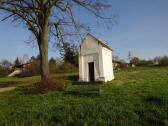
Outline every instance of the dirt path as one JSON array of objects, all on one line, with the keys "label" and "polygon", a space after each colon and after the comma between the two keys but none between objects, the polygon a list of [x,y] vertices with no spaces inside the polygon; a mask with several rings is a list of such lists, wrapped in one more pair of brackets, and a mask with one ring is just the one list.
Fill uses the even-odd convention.
[{"label": "dirt path", "polygon": [[17,86],[12,86],[14,87],[10,87],[0,88],[0,93],[3,92],[10,91],[16,89]]}]

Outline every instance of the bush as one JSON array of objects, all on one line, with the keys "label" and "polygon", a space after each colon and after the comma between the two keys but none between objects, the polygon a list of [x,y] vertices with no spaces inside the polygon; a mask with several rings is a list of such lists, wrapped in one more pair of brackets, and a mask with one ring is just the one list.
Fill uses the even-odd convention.
[{"label": "bush", "polygon": [[168,66],[168,56],[165,56],[161,57],[160,62],[159,60],[159,65],[162,66]]},{"label": "bush", "polygon": [[[70,63],[61,63],[56,66],[57,65],[53,64],[49,63],[49,69],[51,74],[56,73],[73,73],[78,71],[78,68],[74,65]],[[40,73],[40,61],[36,60],[32,62],[31,65],[23,69],[22,73],[16,76],[21,77],[25,77],[39,75]]]},{"label": "bush", "polygon": [[9,68],[1,67],[0,65],[0,76],[6,76],[10,74],[11,70]]},{"label": "bush", "polygon": [[50,73],[56,73],[56,60],[53,58],[52,57],[49,61],[49,69]]},{"label": "bush", "polygon": [[46,81],[42,81],[36,84],[35,87],[35,92],[40,93],[45,93],[51,91],[57,90],[58,91],[63,91],[65,87],[65,82],[62,80],[57,78],[56,80],[51,78],[50,79]]},{"label": "bush", "polygon": [[140,60],[140,62],[136,65],[139,66],[149,66],[153,64],[152,60]]},{"label": "bush", "polygon": [[153,61],[151,60],[144,60],[137,57],[133,57],[130,62],[130,63],[135,65],[138,66],[148,66],[153,64]]},{"label": "bush", "polygon": [[10,61],[6,60],[2,60],[0,63],[0,76],[5,76],[9,74],[10,74],[11,70],[12,63]]},{"label": "bush", "polygon": [[71,73],[79,71],[78,70],[78,68],[74,65],[70,63],[62,63],[58,65],[57,64],[56,71],[58,73]]}]

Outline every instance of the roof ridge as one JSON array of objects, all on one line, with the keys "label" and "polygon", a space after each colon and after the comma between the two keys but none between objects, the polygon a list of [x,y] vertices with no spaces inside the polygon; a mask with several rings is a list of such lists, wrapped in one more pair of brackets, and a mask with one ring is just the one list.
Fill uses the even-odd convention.
[{"label": "roof ridge", "polygon": [[107,42],[101,39],[100,39],[89,33],[87,33],[85,37],[88,35],[89,35],[96,39],[96,41],[97,39],[99,43],[100,43],[107,48],[111,50],[113,50]]}]

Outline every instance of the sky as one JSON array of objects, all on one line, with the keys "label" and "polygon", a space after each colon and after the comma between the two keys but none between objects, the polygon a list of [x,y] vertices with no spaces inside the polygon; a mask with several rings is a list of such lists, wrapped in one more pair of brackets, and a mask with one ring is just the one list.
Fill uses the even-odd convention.
[{"label": "sky", "polygon": [[[113,14],[118,16],[115,19],[116,23],[113,24],[109,30],[102,24],[98,24],[95,18],[91,17],[92,16],[82,9],[77,11],[77,17],[83,22],[89,23],[91,29],[90,33],[99,38],[106,41],[113,49],[113,55],[118,56],[121,58],[126,60],[128,56],[129,51],[133,54],[131,55],[145,59],[152,58],[156,56],[168,55],[168,0],[107,0],[113,7],[107,11],[106,14],[107,15]],[[34,55],[35,57],[38,53],[38,49],[37,46],[33,46],[25,42],[29,39],[30,33],[22,25],[18,25],[10,24],[10,21],[6,21],[4,22],[0,21],[0,60],[7,59],[13,61],[17,57],[23,57],[24,54],[26,54],[30,57]],[[59,58],[59,51],[54,51],[50,48],[49,55],[49,59],[50,57]]]}]

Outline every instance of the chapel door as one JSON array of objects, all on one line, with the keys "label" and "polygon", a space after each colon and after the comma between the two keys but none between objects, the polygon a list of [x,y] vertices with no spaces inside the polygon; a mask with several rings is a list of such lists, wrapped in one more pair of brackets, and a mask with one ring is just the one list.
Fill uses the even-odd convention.
[{"label": "chapel door", "polygon": [[91,62],[89,63],[88,64],[89,77],[89,81],[91,82],[94,82],[95,81],[94,68],[94,62]]}]

